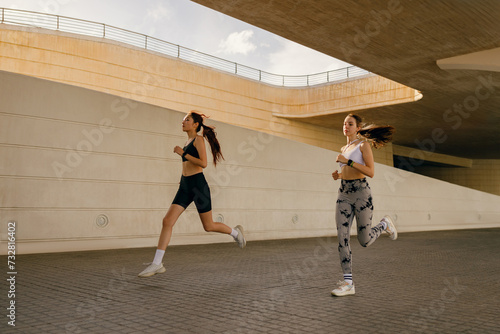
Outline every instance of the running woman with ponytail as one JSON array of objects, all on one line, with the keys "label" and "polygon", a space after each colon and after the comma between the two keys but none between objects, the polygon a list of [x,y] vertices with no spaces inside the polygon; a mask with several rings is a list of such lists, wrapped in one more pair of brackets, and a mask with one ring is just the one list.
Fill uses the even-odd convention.
[{"label": "running woman with ponytail", "polygon": [[[157,248],[153,262],[137,276],[142,277],[149,277],[166,271],[162,262],[165,251],[171,239],[173,226],[187,207],[194,201],[205,231],[224,233],[232,236],[240,248],[245,248],[246,242],[243,233],[243,228],[239,225],[233,229],[223,223],[213,222],[210,191],[202,170],[207,166],[207,156],[204,138],[210,143],[214,166],[223,158],[220,146],[213,128],[204,124],[203,119],[205,115],[192,111],[182,120],[182,130],[187,133],[188,141],[183,148],[176,146],[173,152],[182,157],[182,174],[178,191],[171,205],[164,218]],[[203,127],[203,137],[197,134]]]},{"label": "running woman with ponytail", "polygon": [[341,183],[336,204],[336,222],[339,245],[338,247],[343,275],[343,280],[338,282],[338,287],[331,292],[334,296],[353,295],[355,291],[352,274],[352,257],[350,243],[350,232],[353,218],[356,217],[358,242],[364,247],[370,246],[385,230],[393,241],[397,239],[397,231],[392,220],[389,216],[385,216],[376,226],[372,227],[372,220],[373,208],[371,192],[366,176],[373,178],[374,174],[374,160],[371,146],[378,148],[391,141],[394,130],[393,126],[379,126],[371,125],[363,128],[362,118],[357,115],[350,114],[344,119],[343,132],[347,139],[347,143],[342,149],[336,160],[340,164],[341,172],[336,171],[331,174],[334,180],[341,179]]}]

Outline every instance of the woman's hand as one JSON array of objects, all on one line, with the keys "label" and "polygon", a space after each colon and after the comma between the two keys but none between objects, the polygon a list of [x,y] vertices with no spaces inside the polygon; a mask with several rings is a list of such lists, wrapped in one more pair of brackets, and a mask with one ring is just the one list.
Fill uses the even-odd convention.
[{"label": "woman's hand", "polygon": [[348,160],[349,159],[347,159],[341,154],[339,154],[336,159],[336,162],[339,162],[343,164],[347,164]]},{"label": "woman's hand", "polygon": [[332,176],[334,180],[338,180],[341,176],[341,174],[337,171],[339,170],[335,170],[332,174]]},{"label": "woman's hand", "polygon": [[180,146],[175,146],[174,151],[174,153],[176,153],[181,156],[183,156],[181,155],[185,152],[184,151]]}]

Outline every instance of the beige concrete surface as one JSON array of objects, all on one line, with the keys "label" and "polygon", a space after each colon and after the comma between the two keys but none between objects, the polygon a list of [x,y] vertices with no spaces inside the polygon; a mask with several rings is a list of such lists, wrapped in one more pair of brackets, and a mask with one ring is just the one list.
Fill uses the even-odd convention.
[{"label": "beige concrete surface", "polygon": [[[419,149],[418,142],[431,137],[433,129],[442,129],[448,138],[434,147],[436,153],[471,159],[500,159],[500,138],[497,133],[500,126],[500,74],[494,56],[498,51],[500,36],[498,17],[500,2],[489,0],[464,1],[446,0],[419,1],[401,0],[348,1],[340,0],[282,0],[278,1],[260,0],[251,1],[235,0],[191,0],[200,4],[253,25],[401,84],[420,91],[424,97],[414,103],[391,105],[364,110],[363,115],[374,122],[390,121],[399,131],[395,141],[396,145]],[[439,60],[466,55],[475,55],[475,62],[486,53],[488,57],[482,58],[481,63],[467,68],[443,69],[439,67]],[[332,114],[302,120],[315,124],[338,124],[345,115]]]},{"label": "beige concrete surface", "polygon": [[[342,82],[305,88],[286,88],[267,85],[177,59],[150,52],[113,41],[42,29],[21,27],[2,24],[0,31],[0,69],[61,82],[105,92],[185,112],[194,109],[200,109],[210,115],[213,119],[336,151],[345,143],[345,139],[339,130],[346,113],[352,111],[365,115],[367,110],[392,105],[404,106],[419,103],[422,96],[419,92],[390,80],[374,75]],[[396,145],[395,149],[390,145],[374,152],[376,162],[393,166],[393,155],[402,155],[407,158],[400,167],[409,166],[408,170],[414,172],[432,167],[435,162],[441,163],[441,170],[431,175],[448,181],[468,179],[474,174],[473,182],[456,182],[478,190],[500,194],[496,178],[486,180],[479,175],[479,169],[471,170],[472,159],[438,153],[451,139],[449,130],[436,126],[425,138],[413,138],[418,147]],[[366,120],[387,124],[398,124],[395,139],[396,143],[416,129],[426,127],[426,117],[408,117],[403,113],[382,119],[378,116]],[[447,178],[446,167],[459,166],[468,168],[454,170],[455,178]],[[398,122],[402,116],[409,125],[415,124],[410,132]],[[442,134],[435,138],[437,130]],[[486,141],[482,144],[488,145],[491,141]]]},{"label": "beige concrete surface", "polygon": [[447,70],[474,70],[491,71],[500,72],[500,48],[497,47],[492,49],[475,52],[451,57],[437,60],[436,62],[438,66],[442,69]]},{"label": "beige concrete surface", "polygon": [[438,153],[420,150],[416,150],[412,148],[393,145],[393,155],[400,156],[412,159],[419,159],[424,160],[428,162],[432,162],[450,166],[462,167],[466,167],[468,168],[472,167],[474,160],[441,154]]},{"label": "beige concrete surface", "polygon": [[[449,172],[447,164],[435,165],[435,154],[472,160],[474,165],[497,166],[500,160],[500,138],[497,133],[500,126],[500,77],[498,61],[500,30],[497,20],[500,9],[500,2],[487,0],[469,1],[439,0],[427,1],[381,0],[359,2],[312,0],[255,1],[193,0],[198,3],[256,26],[419,91],[424,97],[414,103],[391,105],[363,110],[361,114],[376,123],[389,121],[398,130],[393,144],[410,149],[416,156],[434,159],[429,162],[417,158],[414,164],[407,159],[397,166],[411,171],[432,170],[428,175],[483,191],[500,195],[500,184],[495,170],[474,168],[456,168]],[[333,125],[341,121],[345,115],[339,113],[302,119],[311,124]],[[434,140],[435,131],[441,133],[438,140]]]},{"label": "beige concrete surface", "polygon": [[[0,70],[42,78],[108,93],[184,112],[194,109],[202,110],[216,120],[333,150],[345,145],[345,137],[341,134],[342,120],[335,125],[325,124],[312,125],[300,121],[305,117],[360,111],[363,109],[416,101],[420,98],[415,90],[378,76],[371,75],[365,78],[349,80],[335,84],[326,84],[313,87],[287,88],[265,84],[170,57],[108,40],[38,28],[31,28],[0,24]],[[392,165],[391,145],[375,152],[376,162]]]},{"label": "beige concrete surface", "polygon": [[[4,322],[0,326],[3,334],[73,333],[218,334],[264,333],[269,334],[338,334],[381,333],[498,334],[500,320],[497,315],[500,284],[498,273],[500,269],[500,228],[449,231],[406,233],[393,242],[385,234],[367,249],[353,241],[355,295],[341,298],[332,297],[330,292],[342,274],[339,262],[336,238],[330,237],[249,242],[243,251],[233,244],[175,246],[169,249],[164,258],[165,273],[148,278],[138,278],[136,274],[144,269],[143,262],[149,261],[155,250],[151,248],[22,255],[17,258],[18,266],[17,279],[15,302],[15,327],[7,326],[9,310],[4,310]],[[475,289],[479,276],[488,289]],[[4,281],[4,287],[8,291],[10,281]],[[7,257],[0,257],[1,262],[7,262]],[[345,319],[353,319],[347,327]],[[431,277],[434,284],[429,284],[427,277]]]},{"label": "beige concrete surface", "polygon": [[[180,158],[172,152],[175,145],[182,145],[186,139],[179,126],[185,113],[82,88],[0,71],[0,90],[2,97],[0,108],[0,215],[2,244],[7,240],[7,221],[17,221],[17,250],[20,254],[80,250],[140,247],[155,247],[162,219],[176,192],[180,176]],[[334,161],[338,152],[217,121],[209,121],[216,128],[226,160],[216,168],[208,167],[205,173],[212,190],[214,218],[230,225],[242,224],[246,228],[248,240],[312,237],[335,235],[334,211],[338,184],[331,177],[331,172],[338,167]],[[407,172],[377,163],[375,178],[369,181],[373,190],[376,220],[387,214],[393,215],[400,232],[448,229],[500,227],[500,197]],[[190,207],[175,226],[173,244],[231,242],[231,237],[204,232],[195,209]],[[107,225],[101,220],[100,215],[108,217]]]},{"label": "beige concrete surface", "polygon": [[437,166],[424,166],[416,167],[415,171],[420,174],[439,179],[456,184],[486,192],[493,194],[500,194],[500,160],[485,159],[481,160],[477,159],[473,161],[473,165],[469,168],[449,167],[445,168]]}]

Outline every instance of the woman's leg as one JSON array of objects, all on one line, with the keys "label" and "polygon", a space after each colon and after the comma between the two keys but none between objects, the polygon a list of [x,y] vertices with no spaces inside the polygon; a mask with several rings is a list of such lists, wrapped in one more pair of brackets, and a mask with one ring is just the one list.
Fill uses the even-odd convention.
[{"label": "woman's leg", "polygon": [[157,249],[165,251],[171,239],[173,227],[177,221],[179,217],[184,211],[184,207],[177,204],[172,204],[163,219],[162,226],[158,243]]},{"label": "woman's leg", "polygon": [[238,225],[233,229],[226,225],[218,222],[214,222],[212,216],[212,211],[207,211],[209,212],[199,213],[205,231],[210,232],[215,232],[227,234],[231,235],[237,243],[240,248],[244,248],[246,245],[246,240],[243,234],[243,226]]},{"label": "woman's leg", "polygon": [[355,293],[354,286],[352,282],[352,256],[350,244],[350,231],[354,215],[354,209],[350,201],[339,193],[339,195],[336,206],[336,215],[337,231],[339,243],[339,247],[338,247],[340,259],[344,280],[339,282],[337,288],[331,291],[332,295],[339,296],[351,295]]},{"label": "woman's leg", "polygon": [[351,259],[352,255],[350,244],[350,231],[352,224],[354,216],[354,211],[352,205],[345,199],[339,194],[338,199],[336,203],[336,217],[337,233],[339,244],[338,248],[339,252],[341,267],[344,274],[352,274],[352,263]]},{"label": "woman's leg", "polygon": [[213,211],[207,211],[209,212],[199,213],[199,215],[201,220],[205,231],[208,232],[215,232],[227,234],[231,234],[232,230],[232,228],[222,223],[213,221],[212,212]]},{"label": "woman's leg", "polygon": [[246,244],[246,241],[243,235],[243,228],[239,225],[233,229],[226,225],[225,224],[213,221],[210,188],[203,174],[198,174],[196,177],[196,183],[193,189],[194,197],[193,199],[196,206],[205,231],[222,233],[231,235],[238,244],[240,248],[244,248]]},{"label": "woman's leg", "polygon": [[172,204],[163,219],[163,223],[159,238],[158,245],[155,256],[153,261],[148,267],[138,274],[138,276],[143,278],[150,277],[156,274],[164,273],[166,270],[162,263],[163,256],[171,238],[172,232],[173,227],[179,217],[185,209],[180,205],[176,204]]},{"label": "woman's leg", "polygon": [[385,228],[384,224],[380,223],[373,227],[371,227],[373,214],[373,206],[370,186],[365,181],[357,192],[357,197],[354,205],[357,225],[357,238],[362,247],[368,247],[381,235]]}]

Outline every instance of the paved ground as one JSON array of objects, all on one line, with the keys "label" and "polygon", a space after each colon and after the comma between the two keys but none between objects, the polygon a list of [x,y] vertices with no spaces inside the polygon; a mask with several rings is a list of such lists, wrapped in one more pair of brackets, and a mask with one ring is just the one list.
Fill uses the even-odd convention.
[{"label": "paved ground", "polygon": [[[394,242],[384,237],[367,249],[353,243],[354,275],[357,295],[345,297],[331,297],[330,292],[341,275],[336,246],[336,238],[323,238],[254,242],[249,242],[246,249],[240,250],[233,244],[222,244],[172,247],[168,249],[165,264],[168,272],[145,279],[135,277],[145,267],[141,264],[152,259],[154,249],[138,249],[17,256],[15,328],[8,326],[8,284],[2,284],[2,322],[0,332],[7,333],[312,333],[499,333],[500,323],[500,229],[478,230],[433,232],[400,234],[400,239]],[[7,257],[0,258],[6,269]]]}]

